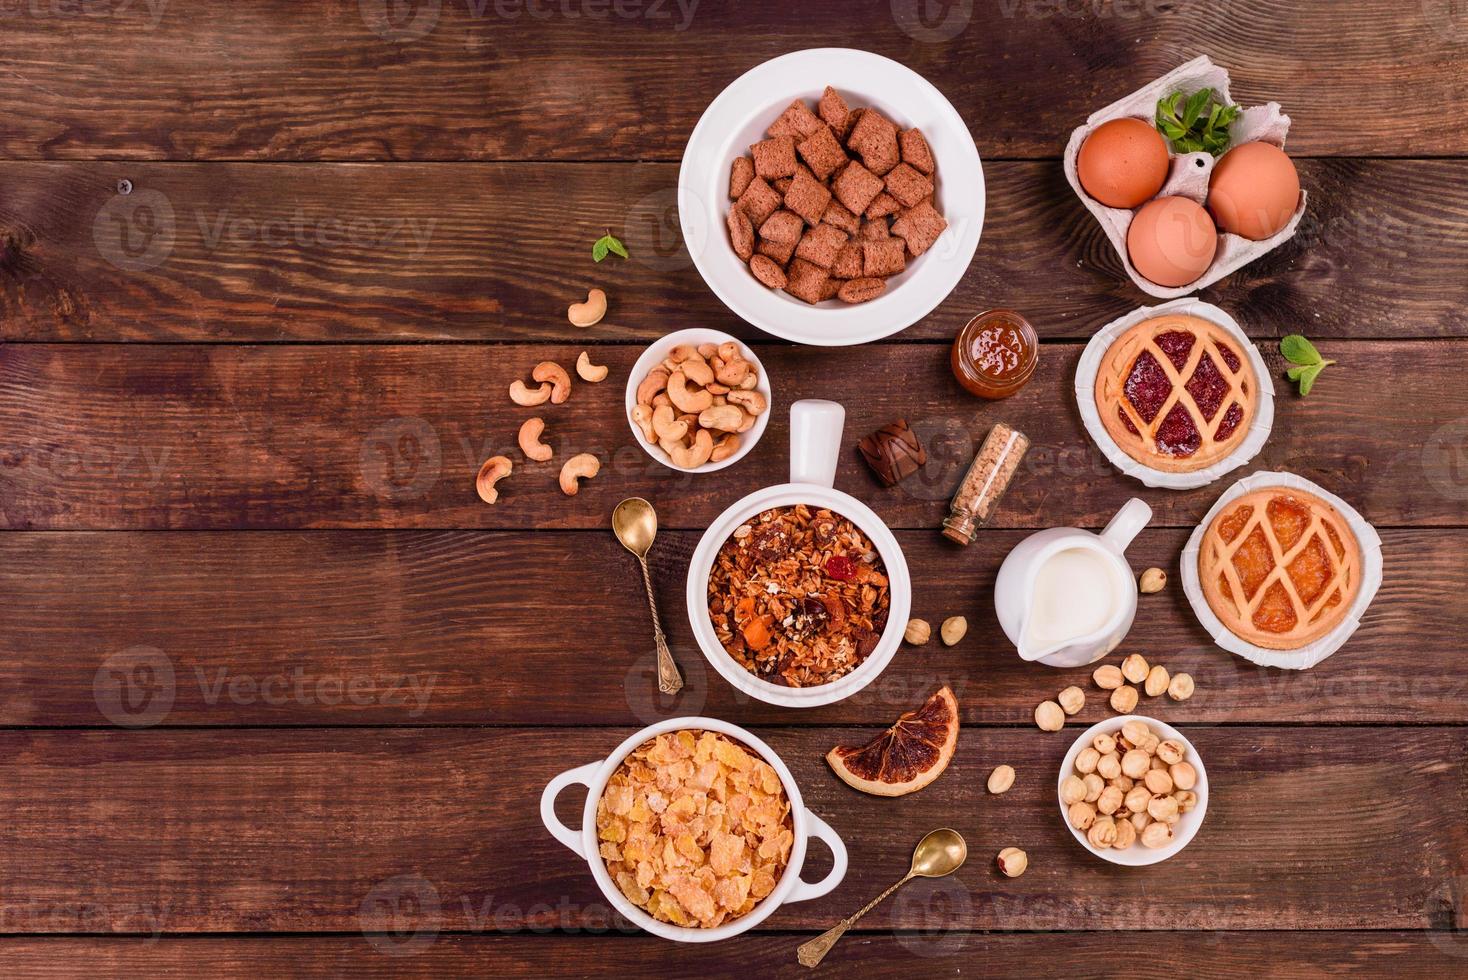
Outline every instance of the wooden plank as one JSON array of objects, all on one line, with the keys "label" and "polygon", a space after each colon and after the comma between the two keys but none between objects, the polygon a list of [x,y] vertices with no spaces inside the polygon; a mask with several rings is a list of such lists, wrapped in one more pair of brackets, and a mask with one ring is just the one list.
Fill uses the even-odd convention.
[{"label": "wooden plank", "polygon": [[1300,154],[1449,155],[1468,151],[1462,129],[1438,107],[1457,101],[1464,58],[1461,11],[1448,0],[1408,6],[1388,0],[1286,2],[1096,5],[1027,0],[930,10],[914,2],[853,4],[824,3],[560,2],[508,0],[399,6],[378,1],[272,2],[228,6],[154,2],[98,5],[28,3],[6,18],[7,85],[0,94],[0,113],[10,122],[0,140],[0,154],[10,158],[253,159],[676,159],[703,108],[730,80],[770,57],[810,44],[862,47],[893,58],[934,80],[971,124],[985,156],[1057,156],[1069,131],[1096,110],[1204,50],[1232,71],[1234,96],[1248,105],[1277,99],[1292,117],[1291,148]]},{"label": "wooden plank", "polygon": [[[631,731],[621,728],[550,731],[476,730],[141,732],[0,733],[0,775],[6,787],[7,819],[0,828],[0,870],[9,884],[0,899],[3,932],[357,931],[395,909],[394,931],[606,929],[615,923],[584,862],[555,842],[541,825],[535,801],[552,774],[606,754]],[[1087,855],[1061,825],[1053,770],[1069,739],[1031,731],[966,729],[949,772],[928,788],[900,801],[862,796],[834,779],[821,756],[829,745],[876,731],[846,727],[760,730],[791,768],[808,806],[829,821],[848,845],[851,861],[844,884],[822,899],[778,908],[761,929],[824,929],[900,876],[921,831],[950,824],[967,836],[973,861],[953,878],[912,884],[863,920],[865,930],[1115,930],[1153,923],[1172,929],[1441,929],[1468,840],[1461,814],[1468,778],[1460,761],[1468,747],[1465,729],[1416,728],[1404,742],[1364,728],[1192,728],[1189,733],[1213,775],[1210,811],[1195,841],[1178,857],[1137,874]],[[1008,844],[1023,846],[1031,856],[1028,873],[1010,881],[991,868],[991,856]],[[998,761],[1016,765],[1021,778],[1004,797],[987,796],[983,777]],[[815,844],[806,872],[814,879],[827,867]],[[567,820],[581,805],[566,792],[557,809]]]},{"label": "wooden plank", "polygon": [[[701,974],[715,976],[733,972],[762,977],[811,976],[795,962],[794,950],[809,934],[748,934],[691,952],[688,947],[648,937],[613,935],[588,936],[435,935],[431,942],[409,946],[413,939],[390,940],[383,936],[169,938],[154,942],[136,938],[66,937],[0,940],[0,964],[11,977],[71,977],[77,962],[87,962],[90,977],[193,978],[205,969],[213,977],[256,978],[260,976],[408,978],[483,977],[487,968],[496,977],[682,976],[695,958]],[[1388,965],[1393,977],[1438,979],[1461,970],[1464,937],[1448,932],[1186,932],[1006,934],[930,931],[916,933],[848,935],[826,961],[828,974],[860,964],[861,977],[907,979],[918,969],[927,976],[959,976],[981,963],[986,977],[1034,977],[1037,962],[1057,976],[1098,977],[1113,975],[1118,963],[1187,963],[1188,976],[1201,980],[1224,980],[1257,971],[1266,962],[1270,977],[1376,977]]]},{"label": "wooden plank", "polygon": [[[756,723],[789,723],[791,713],[739,695],[711,668],[691,636],[684,597],[686,566],[698,535],[685,531],[660,534],[653,560],[663,619],[688,685],[675,699],[657,695],[647,613],[631,561],[607,533],[396,532],[289,533],[12,533],[0,535],[0,607],[8,611],[0,648],[0,725],[49,726],[144,725],[641,725],[668,717],[704,713]],[[1186,530],[1146,531],[1131,548],[1132,564],[1172,569],[1174,582],[1160,595],[1144,597],[1136,625],[1112,662],[1131,650],[1195,678],[1198,693],[1186,704],[1144,698],[1144,710],[1175,723],[1468,723],[1468,680],[1463,677],[1461,637],[1468,633],[1468,608],[1441,598],[1468,590],[1468,530],[1385,531],[1386,582],[1359,631],[1336,657],[1308,673],[1259,668],[1214,647],[1180,594],[1175,568]],[[943,682],[957,691],[965,724],[1029,724],[1034,706],[1071,682],[1088,690],[1088,705],[1072,722],[1087,725],[1112,714],[1085,669],[1052,672],[1021,663],[998,629],[990,596],[999,560],[1024,532],[990,531],[966,553],[957,553],[932,531],[899,535],[914,576],[915,614],[937,624],[950,615],[965,615],[971,629],[957,646],[904,647],[878,681],[848,700],[799,714],[804,724],[886,724]]]},{"label": "wooden plank", "polygon": [[[563,311],[595,284],[608,288],[614,304],[606,321],[578,336],[599,342],[652,339],[676,324],[698,323],[757,338],[760,333],[731,314],[704,285],[681,242],[674,206],[677,168],[670,164],[290,164],[0,163],[0,338],[33,341],[243,341],[566,340],[572,332]],[[1257,337],[1304,331],[1314,338],[1468,336],[1468,286],[1459,263],[1468,243],[1468,160],[1300,160],[1311,207],[1296,239],[1202,294],[1227,309]],[[1128,280],[1112,247],[1064,183],[1057,162],[993,162],[985,167],[989,204],[980,249],[958,288],[935,312],[900,335],[905,339],[949,339],[974,312],[997,304],[1025,311],[1044,338],[1087,338],[1101,325],[1149,300]],[[609,226],[628,242],[633,260],[592,264],[589,244]],[[131,181],[131,194],[117,194],[119,179]]]},{"label": "wooden plank", "polygon": [[[619,346],[595,349],[612,374],[598,387],[579,383],[568,404],[541,410],[560,461],[585,450],[600,456],[603,472],[572,499],[556,488],[557,462],[524,466],[501,485],[501,503],[486,507],[473,492],[473,477],[484,457],[515,449],[515,432],[532,410],[515,408],[505,395],[510,382],[547,357],[572,365],[578,346],[305,346],[7,345],[0,348],[0,428],[7,433],[0,526],[31,529],[381,527],[602,528],[618,499],[646,495],[661,508],[664,527],[701,528],[745,492],[786,479],[788,404],[798,397],[831,397],[847,405],[846,444],[899,416],[910,420],[932,452],[926,470],[894,490],[880,488],[850,447],[842,453],[836,484],[868,502],[894,527],[936,527],[981,435],[999,418],[1030,434],[1035,444],[994,519],[996,526],[1101,525],[1133,494],[1147,497],[1161,526],[1195,523],[1227,483],[1188,492],[1150,492],[1115,471],[1085,435],[1069,396],[1079,344],[1047,345],[1037,375],[1019,395],[999,405],[979,402],[956,386],[943,345],[891,345],[837,350],[759,347],[778,402],[763,441],[744,461],[710,480],[667,469],[640,449],[623,417],[623,381],[639,349]],[[1468,524],[1468,486],[1461,459],[1468,389],[1457,381],[1468,345],[1455,342],[1335,342],[1325,349],[1336,360],[1307,400],[1290,393],[1281,376],[1273,437],[1252,466],[1291,469],[1340,494],[1378,525]]]}]

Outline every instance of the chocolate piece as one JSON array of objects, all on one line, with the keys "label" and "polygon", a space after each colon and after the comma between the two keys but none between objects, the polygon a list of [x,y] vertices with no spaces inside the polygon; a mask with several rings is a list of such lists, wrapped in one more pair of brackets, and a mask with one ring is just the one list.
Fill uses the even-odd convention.
[{"label": "chocolate piece", "polygon": [[882,484],[889,487],[910,476],[926,463],[926,452],[906,421],[899,419],[860,440],[858,448],[864,458]]}]

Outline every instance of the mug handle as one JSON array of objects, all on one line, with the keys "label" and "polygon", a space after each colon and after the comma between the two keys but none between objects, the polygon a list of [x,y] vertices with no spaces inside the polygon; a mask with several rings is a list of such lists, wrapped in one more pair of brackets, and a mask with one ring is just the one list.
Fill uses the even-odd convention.
[{"label": "mug handle", "polygon": [[844,427],[845,411],[841,404],[828,400],[806,399],[792,403],[790,417],[790,480],[794,483],[814,484],[829,488],[833,487]]},{"label": "mug handle", "polygon": [[1119,509],[1101,533],[1100,537],[1110,550],[1119,555],[1123,553],[1137,535],[1149,522],[1153,512],[1149,505],[1135,496]]},{"label": "mug handle", "polygon": [[807,808],[804,815],[811,826],[810,836],[820,838],[831,851],[833,856],[833,868],[821,881],[811,883],[798,879],[788,896],[783,899],[784,903],[800,902],[821,897],[835,888],[844,878],[848,865],[848,855],[844,843],[829,824]]},{"label": "mug handle", "polygon": [[555,813],[555,802],[560,793],[570,784],[580,784],[590,788],[593,775],[600,766],[601,762],[593,762],[564,772],[553,778],[544,789],[540,805],[541,818],[548,831],[562,844],[584,859],[587,857],[582,846],[580,832],[564,825]]}]

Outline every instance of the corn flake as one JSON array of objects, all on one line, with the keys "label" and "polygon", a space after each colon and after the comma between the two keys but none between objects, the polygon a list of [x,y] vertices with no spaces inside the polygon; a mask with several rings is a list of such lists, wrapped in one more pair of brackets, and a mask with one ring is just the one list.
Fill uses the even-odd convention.
[{"label": "corn flake", "polygon": [[601,855],[621,894],[659,920],[686,927],[712,928],[746,914],[773,891],[786,866],[793,841],[789,803],[776,770],[744,747],[716,732],[684,730],[652,738],[632,752],[611,777],[596,810]]}]

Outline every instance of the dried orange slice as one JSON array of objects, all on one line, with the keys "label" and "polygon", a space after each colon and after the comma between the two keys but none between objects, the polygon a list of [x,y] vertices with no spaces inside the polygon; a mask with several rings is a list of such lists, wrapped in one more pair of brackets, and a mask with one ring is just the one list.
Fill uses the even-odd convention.
[{"label": "dried orange slice", "polygon": [[854,788],[873,795],[894,797],[914,792],[930,784],[945,770],[955,751],[959,729],[958,706],[953,692],[946,684],[918,708],[900,716],[896,723],[871,742],[862,746],[836,746],[825,757],[837,776]]}]

